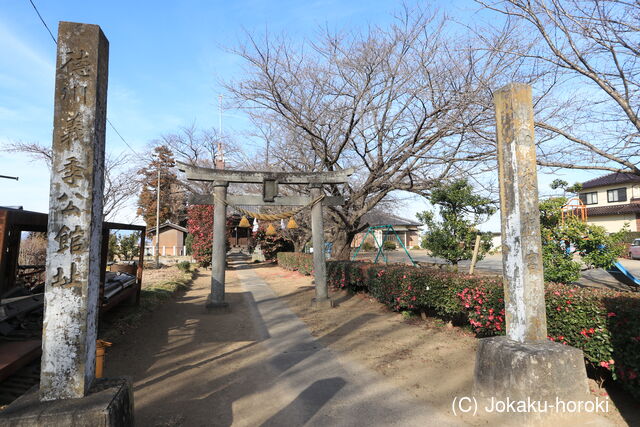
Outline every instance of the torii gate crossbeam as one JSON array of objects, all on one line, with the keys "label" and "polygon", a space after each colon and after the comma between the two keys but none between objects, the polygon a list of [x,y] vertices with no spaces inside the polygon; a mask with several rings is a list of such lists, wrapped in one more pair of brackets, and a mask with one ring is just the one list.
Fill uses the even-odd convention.
[{"label": "torii gate crossbeam", "polygon": [[[226,252],[225,245],[227,202],[242,202],[236,204],[249,204],[259,206],[287,206],[308,204],[309,200],[317,200],[324,195],[323,184],[341,184],[347,182],[349,176],[354,173],[354,169],[325,172],[283,172],[261,171],[243,171],[197,167],[177,162],[178,169],[186,173],[186,179],[194,181],[207,181],[213,183],[214,191],[213,198],[209,195],[193,195],[191,202],[197,204],[214,204],[214,213],[211,292],[206,305],[208,310],[225,309],[228,305],[225,300],[225,274]],[[312,303],[317,308],[331,307],[332,303],[328,295],[326,275],[326,263],[324,249],[324,230],[322,212],[322,205],[340,205],[344,203],[342,197],[324,197],[322,201],[312,205],[311,213],[314,272],[316,295]],[[255,196],[231,196],[227,200],[227,190],[229,183],[252,183],[263,184],[263,198]],[[278,184],[297,185],[308,185],[312,197],[278,197]]]}]

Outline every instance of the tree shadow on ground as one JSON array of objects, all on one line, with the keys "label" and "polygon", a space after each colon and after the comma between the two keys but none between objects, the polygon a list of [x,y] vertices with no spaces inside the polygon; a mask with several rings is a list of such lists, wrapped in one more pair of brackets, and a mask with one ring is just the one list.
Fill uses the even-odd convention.
[{"label": "tree shadow on ground", "polygon": [[292,426],[301,426],[305,424],[335,395],[345,386],[346,382],[343,378],[337,377],[333,377],[316,381],[308,387],[301,393],[288,405],[263,423],[260,427],[277,427],[289,425]]}]

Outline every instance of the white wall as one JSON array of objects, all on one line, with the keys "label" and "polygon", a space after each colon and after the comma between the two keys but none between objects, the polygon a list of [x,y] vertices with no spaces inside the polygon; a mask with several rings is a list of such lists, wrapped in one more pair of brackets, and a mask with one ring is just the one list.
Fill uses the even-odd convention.
[{"label": "white wall", "polygon": [[598,216],[588,217],[587,222],[591,224],[602,226],[609,232],[611,233],[619,231],[624,227],[625,223],[628,223],[630,231],[638,231],[636,224],[635,214],[627,214],[625,215],[614,215]]},{"label": "white wall", "polygon": [[[589,207],[604,206],[609,206],[629,204],[631,198],[640,198],[640,185],[636,184],[617,184],[591,189],[584,190],[580,193],[586,193],[597,192],[598,202],[597,204],[591,204],[585,206]],[[619,188],[626,188],[627,192],[627,200],[622,202],[607,202],[607,190],[617,189]]]}]

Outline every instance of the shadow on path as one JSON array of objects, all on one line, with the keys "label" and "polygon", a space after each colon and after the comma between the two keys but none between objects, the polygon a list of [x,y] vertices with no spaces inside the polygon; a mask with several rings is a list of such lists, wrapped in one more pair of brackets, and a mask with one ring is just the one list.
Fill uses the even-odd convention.
[{"label": "shadow on path", "polygon": [[334,377],[316,381],[297,396],[295,400],[263,423],[261,427],[301,426],[305,424],[334,396],[346,385],[345,379],[338,377]]}]

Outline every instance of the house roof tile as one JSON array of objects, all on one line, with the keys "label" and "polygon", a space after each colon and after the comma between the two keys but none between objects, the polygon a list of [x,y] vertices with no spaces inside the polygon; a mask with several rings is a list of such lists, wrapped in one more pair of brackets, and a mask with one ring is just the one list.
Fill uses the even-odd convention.
[{"label": "house roof tile", "polygon": [[423,224],[418,221],[400,217],[392,214],[389,214],[377,211],[372,211],[365,214],[362,218],[361,223],[367,223],[371,226],[387,225],[412,226],[419,226]]},{"label": "house roof tile", "polygon": [[587,208],[587,217],[593,216],[616,215],[634,213],[640,213],[640,203],[631,203],[629,204],[625,204],[609,206],[601,206],[591,207]]},{"label": "house roof tile", "polygon": [[619,184],[636,182],[640,182],[640,176],[632,173],[620,173],[617,172],[606,175],[590,180],[583,182],[582,187],[583,189],[587,189],[604,186],[611,185]]},{"label": "house roof tile", "polygon": [[[185,233],[188,233],[188,230],[185,228],[176,224],[175,224],[168,222],[164,222],[166,223],[160,225],[160,230],[161,230],[165,228],[172,228]],[[151,235],[155,234],[155,226],[150,226],[152,227],[148,227],[147,235]]]}]

